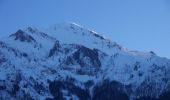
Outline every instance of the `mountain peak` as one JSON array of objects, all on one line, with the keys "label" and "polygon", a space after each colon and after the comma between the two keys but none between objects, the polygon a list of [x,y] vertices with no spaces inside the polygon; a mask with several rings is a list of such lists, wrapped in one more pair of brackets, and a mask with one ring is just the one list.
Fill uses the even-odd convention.
[{"label": "mountain peak", "polygon": [[83,26],[77,23],[73,22],[65,22],[65,24],[67,24],[71,26],[82,27],[83,27]]},{"label": "mountain peak", "polygon": [[92,34],[97,34],[101,36],[102,38],[103,36],[102,35],[98,33],[93,30],[87,28],[82,25],[78,24],[74,22],[62,22],[64,23],[55,24],[48,29],[52,30],[56,30],[61,29],[71,30],[74,31],[72,30],[77,31],[81,31],[79,30],[84,31],[85,31]]},{"label": "mountain peak", "polygon": [[24,30],[27,32],[29,32],[34,33],[38,31],[39,30],[35,27],[29,26],[31,27],[28,27]]},{"label": "mountain peak", "polygon": [[66,26],[64,27],[68,26],[66,27],[70,26],[81,27],[83,27],[83,26],[74,22],[68,21],[67,22],[63,22],[54,24],[54,26]]},{"label": "mountain peak", "polygon": [[47,29],[45,33],[49,33],[50,35],[54,37],[62,43],[67,44],[76,44],[83,45],[89,48],[93,49],[95,48],[103,51],[107,53],[108,54],[113,54],[113,53],[121,50],[121,46],[120,46],[116,43],[109,40],[105,38],[101,35],[94,31],[86,28],[80,25],[73,22],[63,22],[65,23],[56,24]]},{"label": "mountain peak", "polygon": [[36,42],[34,38],[28,34],[26,33],[22,30],[18,30],[17,32],[11,35],[10,36],[10,37],[14,37],[15,40],[20,40],[22,42],[33,42],[31,41]]}]

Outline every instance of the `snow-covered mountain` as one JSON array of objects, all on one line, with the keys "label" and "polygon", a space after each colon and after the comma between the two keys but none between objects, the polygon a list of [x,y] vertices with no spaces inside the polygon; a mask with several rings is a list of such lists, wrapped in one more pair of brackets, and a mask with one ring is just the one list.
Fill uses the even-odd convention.
[{"label": "snow-covered mountain", "polygon": [[45,30],[40,30],[36,28],[30,27],[21,30],[21,29],[7,37],[0,40],[0,100],[64,100],[128,100],[170,100],[170,60],[168,59],[159,57],[152,51],[147,53],[136,51],[132,51],[125,48],[116,43],[109,40],[97,33],[74,23],[61,23],[53,26]]}]

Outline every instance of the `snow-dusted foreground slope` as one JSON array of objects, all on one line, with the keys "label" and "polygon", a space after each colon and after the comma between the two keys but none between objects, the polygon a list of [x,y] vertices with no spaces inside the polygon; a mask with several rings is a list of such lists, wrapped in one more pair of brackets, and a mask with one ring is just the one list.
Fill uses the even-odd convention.
[{"label": "snow-dusted foreground slope", "polygon": [[170,100],[170,60],[168,59],[159,57],[152,52],[146,53],[135,51],[131,51],[122,47],[116,43],[106,39],[97,33],[87,29],[74,23],[64,23],[53,26],[46,30],[38,30],[38,29],[29,27],[25,29],[16,32],[7,37],[0,40],[0,99],[5,100],[33,100],[62,100],[64,99],[69,100],[140,100]]}]

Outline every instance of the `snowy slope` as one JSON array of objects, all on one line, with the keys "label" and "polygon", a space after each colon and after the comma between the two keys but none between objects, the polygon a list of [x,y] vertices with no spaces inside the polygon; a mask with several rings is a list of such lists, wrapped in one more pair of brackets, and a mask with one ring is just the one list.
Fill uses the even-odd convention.
[{"label": "snowy slope", "polygon": [[28,99],[26,100],[34,99],[38,100],[51,99],[62,100],[62,99],[87,100],[97,100],[101,99],[116,100],[144,100],[165,100],[169,94],[170,88],[170,60],[168,59],[159,57],[152,52],[147,53],[136,51],[131,51],[121,46],[120,45],[105,38],[96,32],[92,31],[74,23],[63,23],[52,26],[45,30],[41,30],[31,27],[17,31],[9,36],[0,40],[0,99],[4,100],[9,99]]}]

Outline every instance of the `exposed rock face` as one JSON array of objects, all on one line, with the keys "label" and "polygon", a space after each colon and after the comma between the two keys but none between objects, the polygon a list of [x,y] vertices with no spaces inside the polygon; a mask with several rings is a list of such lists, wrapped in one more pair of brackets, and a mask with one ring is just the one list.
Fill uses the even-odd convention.
[{"label": "exposed rock face", "polygon": [[36,42],[36,41],[32,36],[27,34],[23,31],[22,30],[18,30],[15,34],[10,35],[10,37],[14,37],[16,41],[17,40],[20,40],[22,42]]},{"label": "exposed rock face", "polygon": [[49,53],[49,57],[54,56],[52,55],[57,54],[58,51],[59,53],[60,46],[59,41],[56,41],[53,47],[50,51]]},{"label": "exposed rock face", "polygon": [[101,67],[101,64],[99,59],[97,50],[96,49],[92,50],[88,48],[81,46],[83,47],[81,47],[73,54],[73,58],[78,62],[76,63],[79,63],[81,67],[86,67],[87,65],[86,63],[85,65],[85,61],[84,63],[85,59],[85,58],[89,59],[89,63],[95,67]]}]

